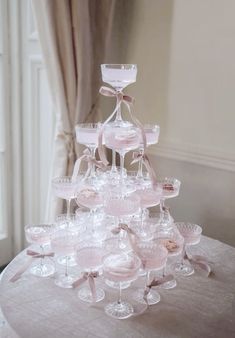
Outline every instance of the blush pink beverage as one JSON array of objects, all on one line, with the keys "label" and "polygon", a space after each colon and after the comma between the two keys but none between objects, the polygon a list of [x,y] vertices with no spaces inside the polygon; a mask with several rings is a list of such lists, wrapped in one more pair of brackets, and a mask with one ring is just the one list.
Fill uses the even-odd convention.
[{"label": "blush pink beverage", "polygon": [[98,193],[96,196],[92,196],[86,197],[87,196],[78,195],[76,200],[79,205],[86,207],[90,209],[95,209],[103,205],[103,200],[102,196]]},{"label": "blush pink beverage", "polygon": [[78,128],[76,131],[76,135],[77,141],[79,144],[94,146],[98,147],[98,138],[99,132],[98,134],[98,129],[94,128]]},{"label": "blush pink beverage", "polygon": [[148,146],[150,145],[157,144],[158,142],[158,138],[159,134],[158,131],[146,131],[145,129],[146,141],[146,142]]},{"label": "blush pink beverage", "polygon": [[132,215],[138,212],[139,210],[139,201],[135,199],[134,200],[130,197],[127,199],[107,199],[105,204],[104,206],[104,210],[106,214],[117,217],[124,216]]},{"label": "blush pink beverage", "polygon": [[84,270],[88,270],[92,269],[93,270],[101,268],[102,264],[102,260],[104,255],[104,249],[103,249],[99,247],[87,247],[77,250],[76,255],[76,257],[77,263],[79,267],[80,268]]},{"label": "blush pink beverage", "polygon": [[108,148],[116,150],[118,152],[127,152],[138,148],[140,144],[140,134],[137,130],[132,132],[130,136],[129,131],[125,134],[126,133],[122,130],[120,131],[113,128],[109,128],[111,129],[105,132],[105,144]]},{"label": "blush pink beverage", "polygon": [[104,278],[114,282],[126,282],[135,280],[137,278],[139,269],[141,264],[140,265],[140,260],[136,262],[136,258],[132,257],[126,260],[120,261],[120,255],[118,254],[113,254],[109,256],[104,260],[103,268],[103,272]]},{"label": "blush pink beverage", "polygon": [[67,184],[69,183],[64,183],[63,185],[62,183],[57,185],[59,186],[55,188],[55,192],[57,197],[68,200],[76,197],[77,185],[73,183]]},{"label": "blush pink beverage", "polygon": [[60,255],[64,255],[68,256],[74,254],[75,250],[75,246],[77,245],[78,241],[76,237],[71,235],[67,236],[66,234],[63,236],[56,237],[54,238],[52,237],[51,241],[51,245],[52,249],[56,254]]},{"label": "blush pink beverage", "polygon": [[141,252],[140,257],[143,262],[144,262],[144,266],[145,270],[157,270],[161,269],[165,266],[167,259],[167,252],[166,250],[165,254],[159,255],[157,253],[151,252],[146,249],[147,250],[142,249]]},{"label": "blush pink beverage", "polygon": [[48,229],[42,227],[32,226],[33,227],[28,227],[25,231],[26,239],[29,243],[33,243],[41,245],[48,244],[50,241],[50,233]]},{"label": "blush pink beverage", "polygon": [[162,197],[162,191],[160,190],[156,190],[156,191],[150,188],[146,188],[148,189],[141,189],[136,191],[135,194],[140,197],[140,200],[141,208],[148,208],[153,207],[159,205],[161,197]]},{"label": "blush pink beverage", "polygon": [[163,186],[163,196],[165,198],[172,198],[178,196],[179,192],[179,188],[173,186],[172,189],[173,190],[169,190],[165,189],[164,188]]},{"label": "blush pink beverage", "polygon": [[107,68],[106,68],[102,68],[102,76],[103,82],[110,84],[113,88],[124,88],[130,84],[135,82],[136,80],[137,70],[136,68],[130,69]]}]

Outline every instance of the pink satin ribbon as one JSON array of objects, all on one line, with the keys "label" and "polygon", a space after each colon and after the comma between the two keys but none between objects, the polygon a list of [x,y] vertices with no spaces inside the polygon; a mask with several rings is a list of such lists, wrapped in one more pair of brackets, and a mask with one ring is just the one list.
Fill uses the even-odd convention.
[{"label": "pink satin ribbon", "polygon": [[28,260],[26,262],[13,276],[14,277],[11,277],[9,281],[12,282],[14,282],[18,280],[21,276],[29,267],[32,263],[35,258],[41,258],[50,257],[54,257],[54,253],[53,252],[45,253],[41,253],[31,250],[27,250],[26,253],[29,257],[30,256],[32,257]]},{"label": "pink satin ribbon", "polygon": [[158,279],[154,278],[151,282],[151,283],[147,285],[145,289],[143,298],[146,303],[147,306],[148,304],[147,297],[152,287],[157,286],[159,286],[165,283],[173,280],[174,278],[174,276],[170,274],[171,275],[168,275]]},{"label": "pink satin ribbon", "polygon": [[188,260],[193,266],[197,266],[206,272],[207,276],[208,278],[212,272],[211,264],[209,262],[205,257],[198,255],[187,256],[189,255],[185,252],[185,254],[184,259]]},{"label": "pink satin ribbon", "polygon": [[140,161],[143,161],[144,166],[145,164],[146,169],[148,172],[150,176],[151,181],[154,188],[157,186],[157,179],[156,174],[147,155],[143,152],[133,152],[133,159],[131,163],[131,165]]},{"label": "pink satin ribbon", "polygon": [[102,169],[104,168],[104,164],[100,161],[96,160],[91,154],[90,150],[89,149],[85,149],[83,152],[83,155],[77,159],[74,165],[74,168],[71,181],[75,181],[78,175],[81,163],[83,160],[87,162],[88,162],[88,167],[84,177],[85,180],[89,175],[90,173],[92,168],[92,164],[93,164],[97,167],[101,168]]},{"label": "pink satin ribbon", "polygon": [[77,280],[72,284],[73,288],[75,288],[81,285],[87,281],[88,280],[89,285],[92,295],[93,302],[96,302],[97,297],[96,294],[95,280],[93,280],[99,276],[99,273],[97,272],[85,272],[82,277]]},{"label": "pink satin ribbon", "polygon": [[98,137],[98,152],[101,160],[106,167],[109,163],[106,157],[103,146],[102,141],[104,128],[107,123],[114,117],[122,103],[124,103],[125,104],[127,108],[131,118],[136,125],[140,128],[142,136],[144,152],[146,148],[146,137],[143,126],[142,125],[138,119],[132,114],[132,108],[134,100],[134,98],[123,93],[108,87],[102,86],[99,91],[100,93],[101,94],[107,97],[116,97],[117,101],[116,106],[113,112],[112,113],[106,120],[103,124]]}]

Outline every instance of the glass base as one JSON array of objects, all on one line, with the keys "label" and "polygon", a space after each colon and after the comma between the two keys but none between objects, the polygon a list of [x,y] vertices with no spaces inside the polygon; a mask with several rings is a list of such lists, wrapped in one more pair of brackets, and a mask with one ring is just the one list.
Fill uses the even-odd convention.
[{"label": "glass base", "polygon": [[126,302],[122,302],[120,303],[116,301],[107,305],[105,308],[105,313],[109,316],[113,318],[120,319],[125,319],[131,317],[134,312],[132,305]]},{"label": "glass base", "polygon": [[185,276],[189,276],[193,274],[194,273],[194,269],[188,262],[188,264],[184,262],[185,263],[177,263],[172,266],[173,271],[179,275]]},{"label": "glass base", "polygon": [[166,290],[175,288],[177,285],[177,283],[175,279],[172,280],[165,283],[160,286],[162,289],[166,289]]},{"label": "glass base", "polygon": [[67,276],[64,274],[62,274],[58,276],[55,280],[55,285],[56,285],[62,288],[72,288],[72,285],[73,283],[76,279],[76,277],[72,275],[67,275]]},{"label": "glass base", "polygon": [[[161,299],[160,294],[156,291],[151,289],[149,293],[148,294],[147,299],[148,305],[152,305],[156,304],[161,301],[159,300]],[[134,292],[132,296],[135,301],[142,304],[146,304],[145,300],[144,299],[144,289],[138,289],[138,290]]]},{"label": "glass base", "polygon": [[68,266],[72,267],[77,265],[77,263],[75,259],[75,256],[73,255],[69,256],[62,256],[58,257],[57,261],[58,263],[58,264],[66,266],[66,257],[68,257]]},{"label": "glass base", "polygon": [[[79,299],[85,302],[89,302],[90,303],[94,302],[91,291],[88,287],[84,287],[79,290],[78,295]],[[105,293],[103,289],[97,288],[96,291],[96,298],[95,302],[98,302],[104,299],[105,297]]]},{"label": "glass base", "polygon": [[41,277],[47,277],[53,275],[55,273],[55,269],[54,265],[50,264],[44,264],[45,263],[41,264],[35,265],[30,269],[30,273],[34,275],[34,276]]},{"label": "glass base", "polygon": [[[119,289],[120,282],[114,282],[109,280],[105,280],[105,284],[112,288],[120,290]],[[125,289],[129,287],[130,287],[131,283],[132,282],[121,282],[121,289]]]}]

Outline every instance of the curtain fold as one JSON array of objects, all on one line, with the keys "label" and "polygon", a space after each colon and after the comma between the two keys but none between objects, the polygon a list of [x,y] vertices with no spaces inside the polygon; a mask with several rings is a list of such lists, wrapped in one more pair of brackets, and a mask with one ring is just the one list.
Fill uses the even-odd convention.
[{"label": "curtain fold", "polygon": [[[71,175],[76,155],[75,147],[74,128],[76,124],[80,122],[91,121],[96,113],[98,98],[98,91],[101,84],[100,69],[100,64],[105,62],[106,51],[111,32],[114,13],[115,0],[32,0],[32,4],[37,25],[38,32],[45,64],[54,107],[56,124],[55,125],[55,135],[51,168],[51,178],[66,175]],[[46,221],[54,221],[56,215],[62,211],[63,201],[53,196],[50,185],[48,195],[48,206],[45,217]]]}]

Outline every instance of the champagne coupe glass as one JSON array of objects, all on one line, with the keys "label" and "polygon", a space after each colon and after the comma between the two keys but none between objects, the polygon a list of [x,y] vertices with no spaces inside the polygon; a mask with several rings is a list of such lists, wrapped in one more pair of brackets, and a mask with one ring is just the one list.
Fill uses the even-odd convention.
[{"label": "champagne coupe glass", "polygon": [[[70,231],[74,231],[81,235],[86,231],[86,224],[85,220],[81,218],[77,218],[77,214],[70,214],[70,219],[68,222],[67,218],[67,214],[61,214],[56,217],[56,225],[58,229],[64,229]],[[71,255],[61,256],[58,257],[57,262],[62,265],[64,265],[68,264],[68,266],[75,266],[77,265],[74,254]]]},{"label": "champagne coupe glass", "polygon": [[117,301],[108,304],[105,308],[105,312],[107,315],[117,319],[124,319],[129,317],[133,314],[134,310],[131,304],[127,302],[122,300],[122,284],[125,283],[135,281],[138,277],[138,272],[141,266],[141,262],[139,258],[135,254],[131,253],[123,253],[112,253],[106,256],[103,261],[103,273],[105,278],[115,283],[119,283],[119,296]]},{"label": "champagne coupe glass", "polygon": [[96,221],[99,215],[100,214],[96,211],[103,206],[103,191],[94,184],[89,184],[84,181],[84,185],[79,189],[76,198],[76,202],[78,206],[82,206],[90,209],[90,213],[91,233],[90,233],[93,240],[98,240],[96,241],[104,240],[106,236],[106,232],[102,229],[98,231],[97,226],[101,223]]},{"label": "champagne coupe glass", "polygon": [[[107,83],[113,87],[117,92],[120,92],[126,87],[130,84],[136,82],[137,69],[137,65],[133,64],[102,64],[101,67],[102,78],[103,82]],[[120,104],[119,104],[115,120],[108,125],[115,126],[129,126],[132,124],[126,121],[123,121],[121,114],[121,108]],[[112,149],[112,163],[111,174],[116,174],[116,156],[115,149]],[[118,105],[118,100],[117,103]]]},{"label": "champagne coupe glass", "polygon": [[[98,146],[98,142],[99,130],[101,126],[101,123],[80,123],[82,124],[78,124],[75,126],[76,134],[76,139],[78,143],[84,145],[89,148],[92,157],[95,158],[95,156],[96,150]],[[91,171],[90,176],[92,178],[96,177],[95,170],[95,165],[93,162]]]},{"label": "champagne coupe glass", "polygon": [[165,203],[165,199],[173,198],[178,196],[179,194],[180,187],[181,183],[178,179],[170,177],[166,177],[164,178],[160,178],[158,181],[159,185],[161,186],[163,191],[162,196],[160,203],[160,209],[162,213],[164,213]]},{"label": "champagne coupe glass", "polygon": [[201,226],[195,224],[182,222],[176,222],[175,225],[184,239],[184,246],[183,246],[181,262],[180,262],[173,264],[173,268],[176,273],[180,275],[187,276],[191,275],[194,273],[194,269],[190,263],[185,258],[186,250],[187,246],[194,245],[198,244],[200,241],[202,230]]},{"label": "champagne coupe glass", "polygon": [[[144,297],[144,293],[147,286],[150,282],[150,275],[151,271],[162,270],[166,264],[168,252],[166,248],[158,243],[154,241],[136,241],[136,253],[141,260],[143,268],[147,273],[146,277],[145,288],[143,289],[139,289],[133,293],[133,297],[140,303],[145,303]],[[148,305],[152,305],[158,303],[160,300],[160,294],[156,291],[151,289],[147,296]]]},{"label": "champagne coupe glass", "polygon": [[70,210],[71,200],[75,198],[76,197],[76,193],[79,185],[79,178],[81,181],[81,176],[77,176],[76,180],[72,180],[72,176],[63,176],[61,177],[57,177],[52,180],[52,187],[55,195],[60,198],[65,199],[67,203],[67,219],[69,222],[70,218]]},{"label": "champagne coupe glass", "polygon": [[141,221],[140,225],[141,225],[140,229],[141,237],[144,238],[148,239],[148,232],[146,232],[144,222],[144,216],[146,212],[145,209],[153,207],[159,205],[160,201],[162,197],[162,190],[161,186],[158,186],[154,189],[150,187],[143,186],[143,188],[139,189],[134,192],[135,195],[139,196],[140,200],[141,212]]},{"label": "champagne coupe glass", "polygon": [[[146,124],[143,126],[146,138],[146,143],[147,147],[151,145],[157,144],[158,142],[160,132],[160,128],[158,125]],[[140,180],[142,180],[144,179],[143,170],[143,161],[142,158],[139,162],[137,176],[136,178]],[[144,150],[143,142],[141,142],[139,150],[140,153],[143,154]]]},{"label": "champagne coupe glass", "polygon": [[65,288],[72,288],[72,283],[75,281],[76,277],[70,274],[69,273],[68,268],[69,256],[73,255],[75,252],[75,248],[78,243],[80,239],[80,238],[77,232],[66,229],[62,229],[55,232],[51,235],[51,245],[52,249],[57,255],[66,256],[66,261],[65,272],[61,274],[62,273],[58,274],[55,280],[55,284],[60,287]]},{"label": "champagne coupe glass", "polygon": [[[76,258],[78,267],[85,273],[90,273],[95,272],[102,273],[103,258],[105,253],[102,242],[85,241],[87,242],[83,242],[79,243],[76,247]],[[92,293],[89,287],[84,286],[80,289],[78,293],[78,297],[83,301],[90,303],[94,301]],[[96,297],[95,302],[98,302],[104,299],[105,293],[102,288],[96,288]]]},{"label": "champagne coupe glass", "polygon": [[[30,244],[35,244],[39,245],[40,249],[40,253],[43,254],[45,253],[45,246],[50,244],[50,236],[55,230],[55,226],[51,224],[40,224],[38,225],[27,225],[24,227],[26,239]],[[30,269],[30,273],[36,276],[41,277],[47,277],[54,274],[55,270],[54,262],[53,264],[49,262],[46,263],[46,258],[40,258],[40,263],[35,265]]]}]

